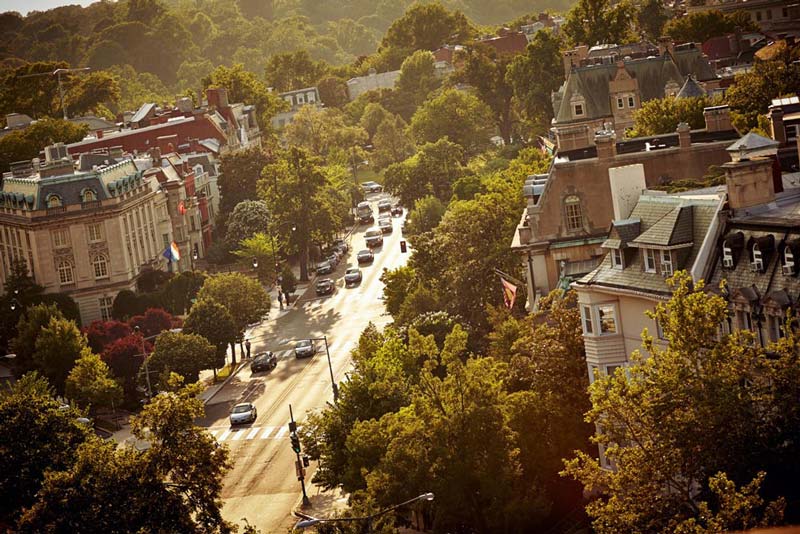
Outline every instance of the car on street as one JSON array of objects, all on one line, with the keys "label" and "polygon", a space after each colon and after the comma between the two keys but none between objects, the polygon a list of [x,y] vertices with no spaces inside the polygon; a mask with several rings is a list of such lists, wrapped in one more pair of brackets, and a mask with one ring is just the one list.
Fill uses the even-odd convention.
[{"label": "car on street", "polygon": [[358,251],[357,258],[358,265],[372,263],[374,259],[374,255],[372,251],[368,249]]},{"label": "car on street", "polygon": [[376,182],[372,181],[362,182],[361,187],[365,193],[378,193],[382,192],[382,186]]},{"label": "car on street", "polygon": [[380,228],[376,227],[372,227],[366,231],[365,236],[365,242],[367,247],[370,248],[378,247],[383,245],[383,232]]},{"label": "car on street", "polygon": [[333,271],[333,266],[330,261],[326,259],[326,260],[321,262],[317,264],[316,271],[317,275],[322,275],[331,274]]},{"label": "car on street", "polygon": [[296,358],[302,358],[309,357],[313,356],[316,352],[316,347],[313,340],[307,339],[299,340],[295,345],[295,354]]},{"label": "car on street", "polygon": [[324,278],[316,281],[315,290],[317,295],[328,295],[333,293],[335,285],[333,280],[329,278]]},{"label": "car on street", "polygon": [[257,417],[257,409],[253,404],[248,402],[249,403],[241,403],[234,406],[230,414],[230,425],[251,423],[256,421]]},{"label": "car on street", "polygon": [[374,222],[374,217],[373,213],[372,208],[369,202],[364,201],[357,204],[357,215],[361,223],[370,223]]},{"label": "car on street", "polygon": [[332,267],[337,267],[340,262],[342,256],[339,252],[335,251],[330,251],[332,252],[326,256],[327,261],[331,263]]},{"label": "car on street", "polygon": [[391,201],[388,199],[383,199],[378,202],[378,211],[379,213],[383,212],[390,211],[392,207]]},{"label": "car on street", "polygon": [[398,205],[394,205],[391,209],[391,215],[394,216],[402,216],[404,211],[402,206]]},{"label": "car on street", "polygon": [[393,229],[392,223],[391,219],[380,219],[378,224],[380,229],[384,234],[388,234],[392,233]]},{"label": "car on street", "polygon": [[270,351],[257,354],[251,364],[251,372],[261,372],[273,370],[277,365],[277,357]]},{"label": "car on street", "polygon": [[337,239],[333,242],[332,247],[333,249],[342,251],[343,254],[348,252],[349,250],[349,246],[345,240],[341,239]]},{"label": "car on street", "polygon": [[360,269],[356,267],[351,267],[353,268],[348,268],[345,274],[345,285],[348,286],[359,284],[362,280],[362,273]]}]

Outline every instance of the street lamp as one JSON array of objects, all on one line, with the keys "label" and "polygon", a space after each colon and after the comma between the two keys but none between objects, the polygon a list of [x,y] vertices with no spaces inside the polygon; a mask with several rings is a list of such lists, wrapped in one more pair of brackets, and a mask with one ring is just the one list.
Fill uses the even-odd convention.
[{"label": "street lamp", "polygon": [[14,353],[10,353],[2,356],[4,359],[11,360],[15,359],[18,356]]},{"label": "street lamp", "polygon": [[254,269],[258,269],[258,265],[259,265],[258,259],[254,257],[252,261],[253,270]]},{"label": "street lamp", "polygon": [[316,518],[310,517],[297,523],[294,528],[299,529],[303,529],[315,526],[322,523],[349,522],[366,521],[368,534],[372,532],[372,523],[375,518],[382,516],[404,506],[411,504],[418,501],[434,501],[434,493],[428,492],[370,515],[358,517],[326,518]]},{"label": "street lamp", "polygon": [[292,221],[286,221],[275,228],[269,227],[270,236],[272,244],[272,259],[275,267],[275,271],[276,281],[279,274],[279,264],[277,258],[277,249],[275,237],[275,233],[282,228],[287,225],[292,224],[291,228],[292,232],[296,231],[297,227]]},{"label": "street lamp", "polygon": [[334,402],[338,402],[339,392],[337,383],[335,381],[332,369],[331,359],[326,335],[321,338],[310,338],[314,341],[324,341],[329,368],[332,387]]},{"label": "street lamp", "polygon": [[152,389],[150,379],[149,377],[150,373],[148,369],[147,355],[145,349],[145,339],[143,334],[140,330],[140,326],[135,326],[134,330],[140,337],[141,347],[143,358],[144,356],[143,364],[146,377],[147,391],[148,398],[151,399],[152,397]]}]

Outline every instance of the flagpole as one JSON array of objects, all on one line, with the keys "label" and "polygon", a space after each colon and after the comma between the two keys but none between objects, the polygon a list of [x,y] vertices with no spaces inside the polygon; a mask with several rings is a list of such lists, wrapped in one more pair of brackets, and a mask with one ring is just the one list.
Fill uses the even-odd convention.
[{"label": "flagpole", "polygon": [[501,279],[504,278],[518,285],[522,285],[523,287],[526,283],[500,270],[501,269],[493,268],[495,274],[499,276]]}]

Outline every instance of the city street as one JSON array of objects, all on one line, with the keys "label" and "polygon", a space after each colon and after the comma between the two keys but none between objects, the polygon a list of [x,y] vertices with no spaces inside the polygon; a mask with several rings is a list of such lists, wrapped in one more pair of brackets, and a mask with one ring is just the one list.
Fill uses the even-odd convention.
[{"label": "city street", "polygon": [[[293,352],[294,342],[301,339],[327,336],[334,377],[339,383],[351,366],[350,351],[357,343],[360,334],[370,321],[382,328],[392,319],[385,313],[382,297],[383,284],[379,280],[384,268],[393,269],[405,263],[408,255],[400,252],[401,226],[405,216],[392,218],[394,231],[384,236],[384,246],[376,249],[374,264],[362,266],[363,278],[361,284],[350,288],[344,287],[344,272],[348,267],[357,266],[356,253],[365,248],[363,235],[369,225],[359,225],[348,240],[351,249],[330,277],[337,283],[334,294],[317,298],[312,283],[291,311],[279,313],[274,307],[271,318],[251,331],[252,354],[269,349],[279,357],[277,368],[270,372],[251,374],[249,367],[241,370],[206,406],[206,417],[199,422],[219,441],[230,449],[233,466],[225,478],[223,515],[229,520],[240,524],[243,517],[266,533],[277,532],[285,533],[295,520],[290,515],[300,496],[300,486],[295,473],[295,455],[290,447],[288,425],[290,403],[297,423],[302,425],[308,411],[318,409],[333,401],[331,379],[323,341],[316,342],[319,352],[312,358],[296,359]],[[256,423],[231,428],[227,420],[231,407],[240,402],[254,402],[258,412]],[[377,222],[377,201],[387,196],[381,194],[369,196]],[[307,488],[311,488],[310,479],[316,466],[313,461],[306,477]]]}]

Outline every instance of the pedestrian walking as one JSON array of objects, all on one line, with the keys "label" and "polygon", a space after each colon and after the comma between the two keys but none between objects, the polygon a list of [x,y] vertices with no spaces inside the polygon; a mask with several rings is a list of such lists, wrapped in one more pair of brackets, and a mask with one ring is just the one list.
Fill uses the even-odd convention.
[{"label": "pedestrian walking", "polygon": [[282,293],[280,289],[278,289],[278,299],[280,307],[280,309],[283,309],[283,298]]},{"label": "pedestrian walking", "polygon": [[288,308],[290,301],[290,296],[288,291],[284,291],[284,300]]},{"label": "pedestrian walking", "polygon": [[251,344],[248,338],[245,342],[246,355],[247,359],[250,359],[251,355]]}]

